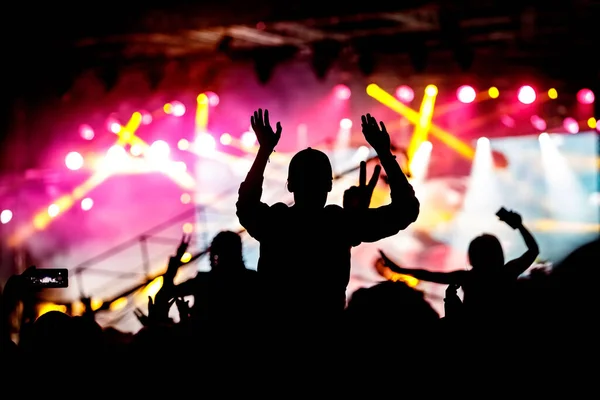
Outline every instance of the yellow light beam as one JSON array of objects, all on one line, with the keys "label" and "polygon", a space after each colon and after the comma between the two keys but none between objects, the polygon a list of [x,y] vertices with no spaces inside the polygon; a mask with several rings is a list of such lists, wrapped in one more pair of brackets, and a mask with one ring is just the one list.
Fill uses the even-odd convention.
[{"label": "yellow light beam", "polygon": [[206,132],[208,124],[209,116],[209,101],[208,96],[204,93],[200,93],[197,98],[197,106],[195,118],[195,135]]},{"label": "yellow light beam", "polygon": [[428,134],[432,124],[432,119],[434,111],[436,98],[438,91],[434,85],[428,85],[425,90],[425,94],[420,109],[418,122],[415,127],[407,152],[408,157],[409,171],[412,171],[414,156],[421,144],[427,140]]}]

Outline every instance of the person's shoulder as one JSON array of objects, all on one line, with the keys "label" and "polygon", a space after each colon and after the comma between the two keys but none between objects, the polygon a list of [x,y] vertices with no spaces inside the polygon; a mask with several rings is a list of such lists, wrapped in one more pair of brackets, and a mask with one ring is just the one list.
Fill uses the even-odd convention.
[{"label": "person's shoulder", "polygon": [[289,209],[290,207],[286,204],[282,202],[278,202],[271,205],[271,209],[275,210],[276,211],[284,211]]}]

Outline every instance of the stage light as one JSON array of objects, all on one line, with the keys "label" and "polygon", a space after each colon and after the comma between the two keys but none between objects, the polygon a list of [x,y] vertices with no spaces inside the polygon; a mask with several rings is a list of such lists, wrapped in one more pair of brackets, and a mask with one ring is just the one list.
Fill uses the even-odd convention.
[{"label": "stage light", "polygon": [[11,210],[5,209],[0,214],[0,223],[5,224],[9,223],[12,219],[13,218],[13,214]]},{"label": "stage light", "polygon": [[397,98],[401,101],[405,103],[409,103],[413,101],[414,99],[414,92],[412,88],[406,85],[402,85],[397,88],[395,93]]},{"label": "stage light", "polygon": [[558,93],[556,89],[554,88],[550,88],[552,89],[549,89],[547,94],[550,99],[556,99],[558,97]]},{"label": "stage light", "polygon": [[595,95],[594,94],[590,89],[585,88],[580,90],[577,94],[577,99],[579,103],[587,105],[590,104],[594,103],[595,99]]},{"label": "stage light", "polygon": [[241,141],[241,145],[246,149],[250,149],[254,146],[256,145],[256,136],[253,132],[249,131],[242,133]]},{"label": "stage light", "polygon": [[105,166],[111,169],[116,171],[124,169],[128,159],[127,153],[124,147],[118,145],[114,145],[109,148],[106,154],[104,161]]},{"label": "stage light", "polygon": [[178,142],[178,149],[184,151],[188,150],[189,148],[189,141],[186,139],[180,139]]},{"label": "stage light", "polygon": [[184,204],[189,204],[191,201],[191,195],[187,193],[183,193],[180,198],[181,203]]},{"label": "stage light", "polygon": [[86,140],[91,140],[94,138],[95,134],[93,129],[88,125],[82,124],[79,128],[79,132],[81,137]]},{"label": "stage light", "polygon": [[184,115],[186,111],[186,108],[184,104],[180,102],[176,101],[171,103],[172,107],[172,109],[171,114],[177,117],[180,117]]},{"label": "stage light", "polygon": [[78,170],[83,166],[84,162],[84,160],[81,154],[77,152],[69,152],[65,158],[65,163],[68,169],[73,170],[73,171]]},{"label": "stage light", "polygon": [[353,124],[351,120],[347,118],[345,118],[340,121],[340,128],[343,129],[348,130],[352,128]]},{"label": "stage light", "polygon": [[498,88],[494,87],[490,87],[488,90],[488,94],[490,98],[495,99],[499,97],[499,92]]},{"label": "stage light", "polygon": [[545,132],[541,132],[538,138],[540,142],[542,142],[550,140],[550,136]]},{"label": "stage light", "polygon": [[165,141],[161,140],[156,140],[158,141],[153,142],[149,149],[148,156],[152,159],[157,161],[160,160],[164,160],[168,158],[170,154],[170,146]]},{"label": "stage light", "polygon": [[589,128],[593,129],[597,128],[598,124],[597,125],[597,120],[594,118],[592,117],[588,119],[587,123]]},{"label": "stage light", "polygon": [[211,134],[207,133],[201,133],[196,137],[195,148],[197,153],[201,155],[208,156],[212,155],[216,150],[216,140]]},{"label": "stage light", "polygon": [[193,224],[188,222],[183,225],[182,229],[185,234],[191,234],[193,231]]},{"label": "stage light", "polygon": [[425,89],[425,94],[430,97],[437,96],[438,92],[438,90],[437,86],[430,84],[432,85],[428,85]]},{"label": "stage light", "polygon": [[141,121],[143,125],[149,125],[151,122],[152,124],[153,119],[152,115],[149,112],[145,111],[140,111],[140,113],[142,116],[142,121]]},{"label": "stage light", "polygon": [[341,84],[339,84],[335,86],[334,91],[336,97],[341,100],[348,100],[351,96],[351,91],[349,87],[345,85]]},{"label": "stage light", "polygon": [[163,107],[163,111],[167,114],[171,114],[172,112],[173,107],[171,103],[166,103]]},{"label": "stage light", "polygon": [[519,89],[518,94],[518,100],[523,104],[524,104],[528,105],[533,103],[536,99],[536,94],[534,89],[530,86],[523,86]]},{"label": "stage light", "polygon": [[220,143],[223,145],[230,145],[232,142],[232,138],[230,134],[228,133],[223,133],[220,137]]},{"label": "stage light", "polygon": [[207,95],[209,105],[213,107],[217,106],[219,104],[220,100],[219,96],[216,93],[212,92],[208,91],[210,92],[205,92],[206,97]]},{"label": "stage light", "polygon": [[118,122],[111,122],[109,126],[109,130],[113,133],[117,134],[121,131],[122,127]]},{"label": "stage light", "polygon": [[138,156],[142,155],[143,151],[143,149],[140,145],[136,144],[130,146],[130,152],[132,155],[137,157]]},{"label": "stage light", "polygon": [[209,104],[209,99],[206,93],[200,93],[197,97],[197,103],[202,105]]},{"label": "stage light", "polygon": [[47,213],[48,211],[48,215],[52,218],[56,217],[59,214],[60,210],[59,206],[55,204],[51,204],[48,208]]},{"label": "stage light", "polygon": [[88,211],[93,207],[94,203],[92,199],[90,198],[85,198],[81,201],[80,205],[83,211]]},{"label": "stage light", "polygon": [[467,104],[471,103],[475,100],[476,96],[476,93],[473,87],[466,85],[462,85],[464,86],[460,86],[457,90],[457,97],[460,102]]},{"label": "stage light", "polygon": [[568,117],[563,120],[563,126],[564,128],[568,133],[575,134],[579,132],[579,126],[578,122],[574,119],[570,117]]},{"label": "stage light", "polygon": [[479,137],[477,141],[477,146],[484,147],[489,147],[490,143],[489,139],[486,137]]},{"label": "stage light", "polygon": [[533,127],[539,131],[544,131],[547,129],[547,125],[545,120],[540,117],[536,115],[532,115],[534,116],[531,116],[530,121]]}]

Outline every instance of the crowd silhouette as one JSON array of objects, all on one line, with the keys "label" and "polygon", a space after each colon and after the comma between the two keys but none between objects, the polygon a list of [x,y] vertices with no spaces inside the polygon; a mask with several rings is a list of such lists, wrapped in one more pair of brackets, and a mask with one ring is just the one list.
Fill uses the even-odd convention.
[{"label": "crowd silhouette", "polygon": [[[191,238],[185,235],[169,261],[160,291],[148,301],[148,309],[134,311],[143,328],[132,336],[98,325],[89,304],[82,317],[54,311],[34,318],[35,292],[23,275],[12,276],[3,288],[1,300],[2,331],[0,357],[5,365],[51,366],[56,359],[74,366],[121,360],[152,362],[157,374],[164,363],[178,371],[184,361],[195,367],[191,384],[195,386],[195,374],[203,367],[230,377],[220,390],[232,390],[235,369],[244,369],[244,376],[250,375],[274,387],[296,381],[278,394],[289,395],[313,383],[299,376],[318,373],[331,385],[350,388],[354,379],[374,379],[399,393],[416,377],[452,379],[457,396],[489,383],[485,396],[501,382],[515,382],[509,375],[516,374],[518,382],[542,379],[542,386],[549,385],[548,373],[572,373],[596,364],[596,326],[599,241],[594,241],[578,249],[550,271],[535,271],[523,277],[539,255],[538,245],[517,212],[505,210],[497,216],[522,235],[528,250],[518,258],[505,263],[502,246],[496,237],[486,233],[473,239],[468,250],[470,270],[438,272],[398,266],[393,256],[381,252],[381,262],[393,272],[447,285],[444,316],[439,316],[419,291],[400,281],[385,281],[358,290],[347,299],[352,247],[390,237],[411,225],[419,215],[419,202],[412,187],[392,153],[387,127],[368,114],[362,117],[362,131],[367,142],[377,153],[379,162],[368,181],[366,163],[360,165],[359,183],[344,193],[343,206],[327,205],[327,197],[332,188],[333,171],[326,153],[310,148],[299,151],[290,161],[286,188],[294,195],[294,205],[261,203],[264,171],[283,131],[279,122],[273,130],[268,111],[257,110],[250,119],[260,145],[254,163],[240,187],[236,207],[240,224],[260,243],[260,256],[256,272],[245,267],[241,235],[224,230],[213,238],[209,253],[211,270],[178,285],[174,281]],[[371,197],[382,167],[388,179],[392,202],[382,207],[370,208]],[[169,318],[175,306],[180,318]],[[184,299],[193,296],[193,305]]]}]

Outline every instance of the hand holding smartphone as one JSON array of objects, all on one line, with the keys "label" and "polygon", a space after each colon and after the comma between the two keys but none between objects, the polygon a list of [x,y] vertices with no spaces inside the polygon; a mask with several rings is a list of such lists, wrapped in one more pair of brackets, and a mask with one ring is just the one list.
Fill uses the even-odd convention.
[{"label": "hand holding smartphone", "polygon": [[521,217],[517,212],[509,211],[503,207],[501,207],[496,214],[499,219],[509,225],[511,228],[516,229],[521,225],[522,221]]},{"label": "hand holding smartphone", "polygon": [[28,284],[35,289],[58,288],[67,288],[69,283],[68,274],[68,269],[60,269],[37,268],[34,267],[27,270],[25,274],[22,275]]}]

